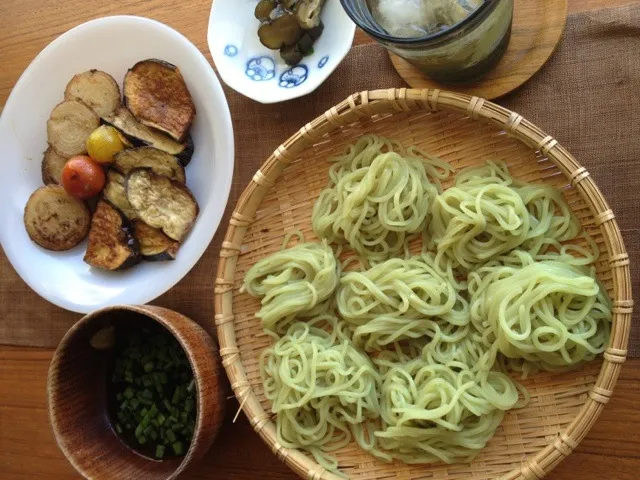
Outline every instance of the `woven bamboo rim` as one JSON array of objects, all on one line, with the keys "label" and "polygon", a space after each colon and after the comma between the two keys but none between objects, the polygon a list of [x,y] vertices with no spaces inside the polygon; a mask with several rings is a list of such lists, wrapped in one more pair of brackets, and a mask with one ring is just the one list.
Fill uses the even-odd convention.
[{"label": "woven bamboo rim", "polygon": [[[321,142],[324,137],[338,129],[357,128],[359,121],[412,112],[454,112],[489,124],[505,132],[547,158],[560,170],[588,207],[594,227],[599,227],[608,259],[607,271],[612,276],[609,288],[613,301],[613,324],[611,336],[597,379],[584,397],[582,405],[566,428],[546,440],[546,446],[518,462],[506,461],[518,465],[500,478],[506,480],[518,479],[533,480],[542,478],[575,449],[588,432],[611,397],[623,363],[626,359],[633,302],[628,257],[615,216],[587,170],[552,137],[516,113],[481,98],[433,89],[397,89],[366,91],[352,95],[303,127],[274,151],[258,171],[240,197],[231,218],[221,250],[215,287],[215,318],[224,366],[236,396],[253,427],[279,458],[284,461],[299,475],[310,480],[339,480],[337,476],[325,470],[299,450],[285,448],[277,442],[275,426],[270,414],[266,412],[247,376],[236,337],[236,322],[233,309],[234,290],[242,281],[236,277],[236,268],[245,235],[261,202],[289,164],[300,157],[304,150]],[[428,473],[429,466],[424,466],[424,472]],[[415,478],[409,474],[401,478]],[[475,470],[474,479],[479,472]]]}]

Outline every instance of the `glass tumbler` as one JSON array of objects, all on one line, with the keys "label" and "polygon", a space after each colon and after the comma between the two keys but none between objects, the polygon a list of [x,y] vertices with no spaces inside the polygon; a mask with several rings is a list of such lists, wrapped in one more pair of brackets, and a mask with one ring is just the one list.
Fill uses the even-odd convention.
[{"label": "glass tumbler", "polygon": [[403,58],[436,81],[447,84],[462,84],[471,83],[480,79],[496,65],[506,51],[510,38],[513,15],[513,0],[487,0],[461,21],[443,30],[421,37],[409,38],[395,37],[388,34],[375,21],[371,13],[367,0],[340,0],[345,11],[356,24],[370,36],[389,50]]}]

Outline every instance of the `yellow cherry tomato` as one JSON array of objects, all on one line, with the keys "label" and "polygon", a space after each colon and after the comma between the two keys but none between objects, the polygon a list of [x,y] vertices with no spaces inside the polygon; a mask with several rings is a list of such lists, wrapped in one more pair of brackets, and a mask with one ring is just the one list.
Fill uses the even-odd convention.
[{"label": "yellow cherry tomato", "polygon": [[117,130],[113,127],[106,125],[102,125],[93,131],[87,140],[86,145],[89,156],[99,163],[112,163],[114,159],[114,155],[123,150],[125,146]]}]

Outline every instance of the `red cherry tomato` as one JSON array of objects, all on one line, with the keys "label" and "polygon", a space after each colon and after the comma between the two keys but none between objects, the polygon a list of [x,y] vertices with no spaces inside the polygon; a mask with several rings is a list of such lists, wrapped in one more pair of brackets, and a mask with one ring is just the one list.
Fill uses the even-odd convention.
[{"label": "red cherry tomato", "polygon": [[72,196],[81,199],[86,199],[94,196],[101,192],[105,185],[106,180],[103,168],[95,161],[88,156],[80,156],[71,157],[66,163],[63,169],[61,179],[62,184],[67,193]]}]

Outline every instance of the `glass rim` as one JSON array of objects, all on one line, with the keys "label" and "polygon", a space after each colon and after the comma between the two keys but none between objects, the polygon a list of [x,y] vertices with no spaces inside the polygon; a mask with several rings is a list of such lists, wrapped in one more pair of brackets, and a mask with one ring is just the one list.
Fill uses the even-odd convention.
[{"label": "glass rim", "polygon": [[[440,39],[450,34],[454,33],[466,25],[470,23],[484,12],[491,6],[501,0],[485,0],[481,6],[480,6],[466,17],[457,23],[444,30],[420,37],[395,37],[383,32],[382,27],[379,27],[381,31],[377,31],[359,21],[355,14],[352,5],[359,0],[339,0],[343,8],[352,21],[360,28],[375,39],[379,39],[390,43],[406,45],[415,45]],[[371,12],[368,7],[368,0],[362,0],[367,6],[367,11]]]}]

